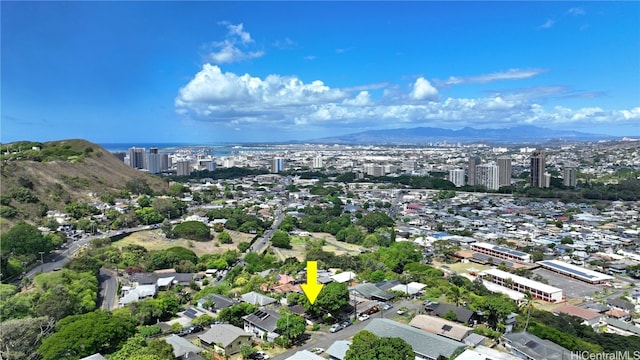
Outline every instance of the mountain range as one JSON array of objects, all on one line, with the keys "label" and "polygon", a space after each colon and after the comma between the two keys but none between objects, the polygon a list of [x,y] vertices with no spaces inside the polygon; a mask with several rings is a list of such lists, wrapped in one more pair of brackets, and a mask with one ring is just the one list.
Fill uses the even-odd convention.
[{"label": "mountain range", "polygon": [[573,141],[585,141],[612,140],[618,137],[607,135],[587,133],[569,130],[558,130],[527,125],[496,129],[479,129],[468,127],[456,130],[428,127],[405,128],[395,129],[373,130],[337,136],[314,139],[303,141],[307,143],[356,144],[421,144],[439,142],[454,142],[471,143],[478,142],[501,143],[524,143],[531,142],[540,143],[554,140]]}]

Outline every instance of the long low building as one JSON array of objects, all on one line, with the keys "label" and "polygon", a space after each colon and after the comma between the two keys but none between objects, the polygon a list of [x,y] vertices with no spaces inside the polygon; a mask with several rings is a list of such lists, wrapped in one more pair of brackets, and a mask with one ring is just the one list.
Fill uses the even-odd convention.
[{"label": "long low building", "polygon": [[555,260],[545,260],[536,262],[544,268],[569,277],[573,278],[592,284],[603,284],[613,279],[613,277],[605,274],[561,261]]},{"label": "long low building", "polygon": [[[481,242],[478,242],[471,244],[471,250],[483,254],[487,255],[493,258],[517,262],[520,263],[531,263],[532,259],[530,254],[505,247],[487,243]],[[496,265],[500,261],[495,261]]]},{"label": "long low building", "polygon": [[551,302],[559,302],[563,300],[563,294],[562,289],[558,288],[536,281],[497,269],[491,269],[480,272],[479,275],[482,279],[519,292],[524,293],[529,292],[533,298]]}]

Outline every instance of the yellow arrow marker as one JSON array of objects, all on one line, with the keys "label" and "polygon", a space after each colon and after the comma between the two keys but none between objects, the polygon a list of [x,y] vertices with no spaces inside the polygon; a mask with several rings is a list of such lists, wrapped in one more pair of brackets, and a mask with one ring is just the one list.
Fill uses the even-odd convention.
[{"label": "yellow arrow marker", "polygon": [[315,301],[323,286],[322,284],[317,284],[317,261],[307,261],[307,283],[301,285],[302,288],[310,303],[313,305]]}]

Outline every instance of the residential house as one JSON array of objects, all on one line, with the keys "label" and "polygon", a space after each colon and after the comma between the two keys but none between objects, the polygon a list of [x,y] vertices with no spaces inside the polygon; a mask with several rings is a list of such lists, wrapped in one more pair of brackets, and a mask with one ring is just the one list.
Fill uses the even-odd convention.
[{"label": "residential house", "polygon": [[255,305],[262,306],[264,306],[275,303],[277,300],[275,299],[259,293],[253,291],[242,295],[241,296],[242,301],[248,303]]},{"label": "residential house", "polygon": [[383,290],[379,288],[375,285],[371,283],[363,283],[349,288],[349,292],[354,295],[362,297],[371,300],[376,300],[385,302],[390,300],[394,298],[395,294]]},{"label": "residential house", "polygon": [[456,357],[456,360],[485,360],[489,359],[494,360],[522,360],[521,358],[513,355],[509,353],[502,352],[485,346],[477,346],[472,349],[466,349],[463,353]]},{"label": "residential house", "polygon": [[428,332],[433,334],[438,335],[458,341],[461,341],[471,333],[472,329],[470,328],[445,319],[427,315],[416,315],[409,324],[411,326]]},{"label": "residential house", "polygon": [[193,344],[188,340],[179,336],[173,334],[168,337],[164,340],[172,346],[175,358],[179,360],[192,359],[192,354],[198,354],[204,350]]},{"label": "residential house", "polygon": [[524,359],[528,359],[535,360],[539,359],[552,360],[571,360],[573,353],[567,349],[548,340],[542,339],[536,336],[526,332],[518,332],[514,333],[509,333],[502,336],[505,347],[508,350],[514,355]]},{"label": "residential house", "polygon": [[121,307],[127,304],[145,299],[154,297],[158,289],[156,284],[152,284],[150,285],[142,285],[134,287],[126,286],[122,286],[121,291],[121,297],[118,302],[118,305]]},{"label": "residential house", "polygon": [[198,300],[197,305],[200,308],[205,308],[206,305],[211,305],[211,311],[217,314],[221,310],[231,306],[237,304],[237,302],[225,296],[217,294],[209,294]]},{"label": "residential house", "polygon": [[222,355],[227,356],[240,352],[240,347],[244,344],[251,346],[252,339],[252,335],[237,327],[229,324],[219,324],[213,326],[203,334],[199,335],[198,337],[203,345],[207,347],[212,348],[217,352],[222,352]]},{"label": "residential house", "polygon": [[572,305],[564,305],[553,310],[553,314],[563,313],[568,315],[577,317],[581,319],[588,325],[593,327],[597,325],[601,321],[601,316],[598,312],[576,306]]},{"label": "residential house", "polygon": [[456,306],[452,304],[447,304],[435,302],[425,302],[425,310],[428,315],[443,317],[444,314],[451,311],[456,315],[456,321],[460,323],[467,324],[471,325],[481,320],[481,317],[475,312],[463,307]]},{"label": "residential house", "polygon": [[255,337],[263,339],[266,337],[268,341],[272,341],[280,335],[274,332],[277,328],[277,320],[283,315],[281,315],[274,311],[269,309],[261,309],[249,315],[243,316],[244,324],[244,331],[251,334]]},{"label": "residential house", "polygon": [[450,339],[423,331],[410,326],[393,321],[394,320],[375,318],[364,329],[380,337],[398,337],[403,339],[412,347],[416,359],[439,360],[450,358],[457,352],[465,347],[463,343]]},{"label": "residential house", "polygon": [[624,336],[640,336],[640,328],[632,324],[621,321],[617,319],[611,318],[606,318],[605,321],[607,325],[607,333],[612,333]]},{"label": "residential house", "polygon": [[326,354],[329,356],[329,360],[344,360],[346,353],[351,345],[350,341],[341,340],[337,340],[326,350]]},{"label": "residential house", "polygon": [[426,285],[421,283],[415,282],[411,282],[407,284],[399,284],[394,286],[389,290],[394,291],[398,291],[406,293],[407,295],[414,296],[422,292]]},{"label": "residential house", "polygon": [[296,353],[289,357],[284,360],[325,360],[324,358],[311,352],[308,350],[300,350],[302,351],[297,351]]},{"label": "residential house", "polygon": [[624,311],[628,313],[630,313],[635,309],[635,305],[633,303],[623,300],[614,298],[610,298],[606,300],[607,306],[608,306],[612,309]]}]

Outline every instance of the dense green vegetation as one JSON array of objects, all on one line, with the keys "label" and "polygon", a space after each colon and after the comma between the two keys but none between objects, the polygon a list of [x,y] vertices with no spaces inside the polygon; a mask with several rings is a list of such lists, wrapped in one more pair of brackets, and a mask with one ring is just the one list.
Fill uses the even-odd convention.
[{"label": "dense green vegetation", "polygon": [[87,314],[70,316],[65,318],[58,322],[54,333],[43,341],[37,352],[41,355],[43,360],[74,360],[97,353],[108,354],[114,352],[135,333],[135,320],[129,317],[115,316],[107,312],[96,311]]},{"label": "dense green vegetation", "polygon": [[210,221],[216,219],[226,219],[225,228],[231,230],[235,230],[246,233],[253,233],[261,235],[265,229],[269,227],[271,223],[263,220],[254,215],[248,214],[244,208],[239,207],[235,209],[230,208],[212,209],[207,211],[207,216]]},{"label": "dense green vegetation", "polygon": [[59,141],[42,143],[38,142],[21,141],[8,144],[0,144],[0,161],[28,160],[42,162],[46,162],[56,160],[75,161],[79,161],[88,156],[101,155],[96,146],[83,140],[68,140],[64,141]]},{"label": "dense green vegetation", "polygon": [[177,225],[173,228],[173,232],[174,236],[199,241],[207,241],[211,239],[211,235],[209,227],[205,224],[199,221],[186,221]]}]

